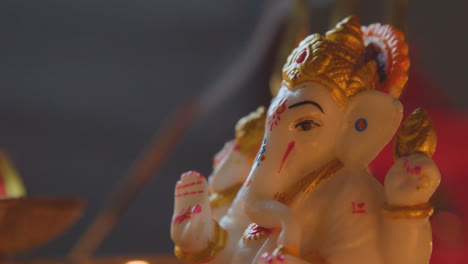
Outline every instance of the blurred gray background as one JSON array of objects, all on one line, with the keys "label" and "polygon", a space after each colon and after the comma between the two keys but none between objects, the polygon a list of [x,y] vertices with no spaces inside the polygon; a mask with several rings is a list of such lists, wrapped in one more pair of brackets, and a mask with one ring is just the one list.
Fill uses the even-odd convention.
[{"label": "blurred gray background", "polygon": [[[195,1],[181,0],[154,1],[148,0],[67,0],[2,0],[0,4],[0,147],[11,156],[23,177],[30,196],[45,196],[84,197],[89,201],[84,217],[60,238],[52,243],[27,255],[32,256],[61,256],[67,252],[106,201],[108,194],[163,122],[185,99],[197,94],[217,76],[223,72],[244,48],[263,8],[268,4],[268,0],[199,0]],[[267,87],[269,59],[266,59],[253,77],[216,111],[198,120],[176,152],[158,176],[138,198],[129,211],[98,251],[98,255],[170,254],[173,246],[169,237],[169,225],[172,212],[173,186],[181,173],[190,169],[199,170],[207,176],[210,172],[212,155],[229,139],[233,137],[233,128],[237,120],[260,104],[266,104],[269,100]],[[451,0],[440,1],[410,0],[408,6],[409,40],[419,61],[417,65],[433,77],[458,111],[465,112],[468,108],[466,82],[468,36],[466,19],[467,1]],[[312,31],[322,33],[326,30],[331,7],[328,1],[311,1],[312,13]],[[385,11],[381,1],[365,0],[361,21],[366,24],[382,20]]]}]

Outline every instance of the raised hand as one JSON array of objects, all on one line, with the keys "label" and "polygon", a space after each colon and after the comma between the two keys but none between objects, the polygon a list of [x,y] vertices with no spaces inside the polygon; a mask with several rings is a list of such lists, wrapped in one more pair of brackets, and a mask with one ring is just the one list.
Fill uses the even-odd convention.
[{"label": "raised hand", "polygon": [[387,203],[393,205],[411,205],[427,203],[430,198],[438,187],[441,178],[439,170],[433,160],[423,153],[415,153],[408,156],[398,159],[388,173],[384,185],[387,198]]},{"label": "raised hand", "polygon": [[175,188],[175,201],[174,212],[171,225],[171,236],[175,244],[182,248],[185,252],[196,252],[205,248],[213,235],[214,225],[212,218],[211,210],[209,204],[208,184],[204,176],[197,172],[193,171],[183,173]]}]

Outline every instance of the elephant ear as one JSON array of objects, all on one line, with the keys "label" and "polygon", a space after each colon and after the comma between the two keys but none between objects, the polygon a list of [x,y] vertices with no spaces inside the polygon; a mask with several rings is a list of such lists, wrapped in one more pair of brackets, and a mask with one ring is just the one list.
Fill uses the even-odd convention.
[{"label": "elephant ear", "polygon": [[399,100],[385,93],[375,90],[368,90],[359,93],[350,99],[343,110],[344,114],[341,130],[338,136],[336,152],[337,156],[347,165],[356,166],[367,166],[390,140],[395,133],[401,121],[403,113],[403,108]]}]

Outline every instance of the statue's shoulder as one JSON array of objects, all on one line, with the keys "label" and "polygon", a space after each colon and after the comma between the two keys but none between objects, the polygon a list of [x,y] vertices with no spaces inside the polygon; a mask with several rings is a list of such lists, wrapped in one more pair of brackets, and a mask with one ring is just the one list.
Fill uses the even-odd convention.
[{"label": "statue's shoulder", "polygon": [[352,171],[344,169],[343,171],[337,173],[337,177],[341,180],[339,184],[340,188],[336,190],[335,197],[335,202],[342,208],[349,208],[344,210],[351,208],[351,212],[356,211],[359,213],[366,210],[360,210],[365,207],[374,210],[378,210],[383,204],[385,199],[383,186],[375,177],[365,170],[354,170]]}]

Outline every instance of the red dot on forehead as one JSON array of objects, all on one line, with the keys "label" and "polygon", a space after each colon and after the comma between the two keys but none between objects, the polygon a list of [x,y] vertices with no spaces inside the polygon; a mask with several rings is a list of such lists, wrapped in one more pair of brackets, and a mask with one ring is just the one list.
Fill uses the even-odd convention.
[{"label": "red dot on forehead", "polygon": [[360,120],[358,124],[358,128],[361,130],[364,129],[365,126],[365,122],[362,120]]},{"label": "red dot on forehead", "polygon": [[297,57],[296,62],[298,64],[299,64],[303,63],[307,55],[307,50],[303,50],[299,56]]}]

